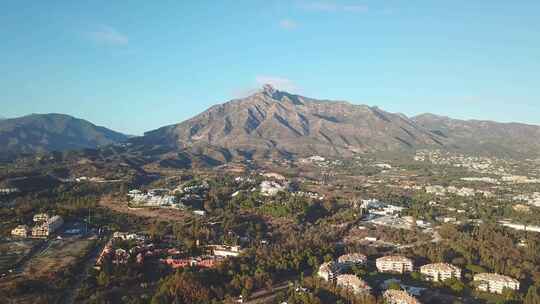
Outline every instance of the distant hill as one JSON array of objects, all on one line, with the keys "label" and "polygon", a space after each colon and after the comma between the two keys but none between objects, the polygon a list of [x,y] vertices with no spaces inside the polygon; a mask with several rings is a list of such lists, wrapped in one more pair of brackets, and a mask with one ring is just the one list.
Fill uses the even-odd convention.
[{"label": "distant hill", "polygon": [[118,142],[125,141],[128,137],[125,135],[93,124],[88,121],[61,114],[34,114],[18,118],[4,119],[0,120],[0,154],[4,156],[9,154],[14,155],[22,153],[27,153],[70,150],[74,149],[93,148]]},{"label": "distant hill", "polygon": [[411,119],[419,126],[437,134],[444,138],[446,148],[461,151],[472,153],[486,153],[495,154],[503,156],[540,156],[540,126],[517,123],[503,123],[491,121],[475,120],[460,120],[432,114],[422,114]]},{"label": "distant hill", "polygon": [[342,101],[319,100],[283,92],[266,84],[263,89],[253,95],[214,106],[194,117],[178,124],[168,126],[148,132],[144,136],[133,141],[136,145],[167,147],[167,151],[173,150],[206,157],[219,162],[225,162],[235,159],[243,159],[316,155],[349,157],[357,154],[383,151],[413,151],[417,149],[429,148],[511,155],[538,154],[540,150],[540,127],[514,123],[510,124],[478,121],[463,121],[431,115],[423,115],[411,118],[401,114],[390,113],[376,107],[357,105]]}]

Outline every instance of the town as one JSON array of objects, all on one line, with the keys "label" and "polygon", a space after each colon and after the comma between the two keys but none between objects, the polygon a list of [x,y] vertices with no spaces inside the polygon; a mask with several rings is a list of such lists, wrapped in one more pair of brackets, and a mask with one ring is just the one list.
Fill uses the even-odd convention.
[{"label": "town", "polygon": [[33,178],[24,179],[3,177],[0,201],[3,206],[0,266],[2,295],[26,303],[37,296],[40,302],[87,303],[169,303],[171,286],[198,290],[189,301],[209,304],[212,298],[227,303],[366,303],[537,303],[526,300],[535,297],[540,276],[537,247],[540,243],[540,208],[538,203],[540,162],[457,155],[422,150],[407,158],[380,158],[375,155],[348,159],[331,159],[316,155],[292,161],[273,160],[264,162],[232,163],[212,169],[154,170],[141,182],[126,182],[130,175],[81,177],[47,175],[47,182],[36,187]]}]

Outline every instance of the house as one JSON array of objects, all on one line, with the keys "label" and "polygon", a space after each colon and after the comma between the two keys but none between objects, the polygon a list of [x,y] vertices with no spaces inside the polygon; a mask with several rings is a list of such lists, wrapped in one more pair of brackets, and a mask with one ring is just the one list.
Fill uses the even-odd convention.
[{"label": "house", "polygon": [[385,303],[392,304],[418,304],[422,303],[406,292],[401,290],[388,290],[384,292],[383,297],[385,299]]},{"label": "house", "polygon": [[11,230],[11,235],[15,237],[27,237],[28,235],[31,231],[29,227],[25,225],[18,225],[17,227]]},{"label": "house", "polygon": [[327,262],[322,264],[319,268],[317,275],[323,279],[327,281],[334,281],[341,270],[338,264],[332,261],[331,262]]},{"label": "house", "polygon": [[481,273],[474,276],[474,282],[478,283],[477,289],[482,291],[500,294],[503,293],[503,289],[519,290],[520,285],[519,281],[516,280],[510,277],[498,274],[490,273]]},{"label": "house", "polygon": [[354,266],[359,266],[363,265],[367,262],[367,258],[365,255],[358,253],[353,253],[349,254],[343,255],[338,258],[338,262],[342,268],[351,268]]},{"label": "house", "polygon": [[336,285],[343,288],[350,290],[354,293],[361,294],[368,294],[371,292],[371,288],[366,282],[359,278],[355,275],[345,274],[341,275],[338,275],[336,279]]},{"label": "house", "polygon": [[387,256],[376,259],[376,266],[379,272],[401,273],[412,272],[413,270],[413,262],[411,259],[401,256]]},{"label": "house", "polygon": [[428,264],[420,267],[420,273],[424,275],[428,280],[438,282],[453,278],[461,279],[461,269],[453,265],[445,263],[435,263],[433,264]]}]

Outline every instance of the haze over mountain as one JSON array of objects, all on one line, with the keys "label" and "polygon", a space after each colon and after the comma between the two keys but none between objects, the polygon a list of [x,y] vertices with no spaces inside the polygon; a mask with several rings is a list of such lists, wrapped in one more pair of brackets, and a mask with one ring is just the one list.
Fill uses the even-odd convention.
[{"label": "haze over mountain", "polygon": [[17,118],[0,120],[0,154],[8,154],[31,153],[45,151],[59,151],[88,148],[93,148],[126,140],[129,136],[93,124],[88,121],[61,114],[34,114]]},{"label": "haze over mountain", "polygon": [[292,94],[278,90],[266,84],[263,89],[253,95],[214,106],[194,117],[178,124],[167,126],[147,133],[136,142],[153,145],[163,145],[181,151],[207,156],[220,161],[228,161],[235,158],[257,158],[275,156],[285,157],[314,155],[337,156],[350,156],[360,153],[383,151],[412,151],[422,148],[433,148],[472,152],[513,155],[537,154],[540,146],[540,127],[515,123],[509,124],[479,121],[463,121],[431,115],[426,115],[410,118],[402,114],[389,113],[376,107],[357,105],[342,101],[319,100]]}]

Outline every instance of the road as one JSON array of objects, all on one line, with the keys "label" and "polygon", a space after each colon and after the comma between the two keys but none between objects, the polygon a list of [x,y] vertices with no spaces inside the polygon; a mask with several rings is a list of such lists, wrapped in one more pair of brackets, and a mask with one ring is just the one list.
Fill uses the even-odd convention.
[{"label": "road", "polygon": [[276,297],[278,292],[284,290],[288,289],[289,283],[287,282],[282,283],[282,284],[274,286],[273,287],[271,291],[265,289],[257,291],[250,296],[248,300],[243,303],[247,304],[258,304],[265,303],[275,298]]}]

